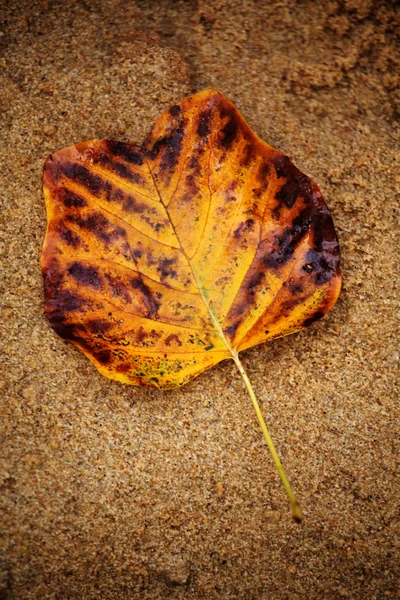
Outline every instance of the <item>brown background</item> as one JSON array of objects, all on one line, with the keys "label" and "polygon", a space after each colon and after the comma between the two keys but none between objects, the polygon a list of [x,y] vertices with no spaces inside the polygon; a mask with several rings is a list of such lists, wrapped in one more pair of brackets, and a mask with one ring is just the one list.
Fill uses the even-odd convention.
[{"label": "brown background", "polygon": [[[392,599],[400,596],[395,584],[399,576],[398,463],[398,364],[395,311],[398,306],[398,247],[399,131],[399,62],[398,53],[399,5],[391,1],[342,0],[327,2],[277,0],[119,1],[85,0],[1,1],[0,105],[2,346],[1,463],[2,556],[0,597],[7,599],[306,599]],[[40,180],[45,156],[74,142],[96,138],[140,141],[160,111],[191,93],[211,86],[230,97],[260,137],[286,153],[319,184],[333,213],[342,248],[344,287],[333,313],[306,331],[242,353],[283,461],[307,515],[301,526],[292,523],[286,500],[240,378],[231,362],[222,363],[178,391],[160,392],[127,387],[103,378],[77,349],[56,337],[43,315],[39,257],[46,224]]]}]

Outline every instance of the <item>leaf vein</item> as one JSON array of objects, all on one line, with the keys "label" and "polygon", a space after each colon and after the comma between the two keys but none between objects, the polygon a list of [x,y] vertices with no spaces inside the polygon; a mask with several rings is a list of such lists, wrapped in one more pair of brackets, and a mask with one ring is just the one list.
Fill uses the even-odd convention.
[{"label": "leaf vein", "polygon": [[[147,234],[129,222],[119,215],[104,207],[96,200],[92,194],[87,194],[87,197],[89,197],[91,202],[95,205],[101,210],[111,215],[129,227],[133,229],[153,242],[169,248],[173,248],[175,250],[179,250],[181,249],[172,246],[154,238],[148,234]],[[73,182],[78,188],[86,189],[82,186],[81,186],[75,182]]]}]

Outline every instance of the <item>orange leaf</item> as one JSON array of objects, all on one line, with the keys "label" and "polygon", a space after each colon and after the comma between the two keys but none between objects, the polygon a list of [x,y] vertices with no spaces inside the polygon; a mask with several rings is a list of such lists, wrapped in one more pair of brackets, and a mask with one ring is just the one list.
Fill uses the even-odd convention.
[{"label": "orange leaf", "polygon": [[47,158],[43,179],[48,219],[48,227],[42,254],[46,312],[52,326],[65,339],[72,341],[87,355],[103,375],[129,384],[168,388],[183,384],[225,358],[232,358],[239,367],[238,352],[259,343],[297,331],[325,315],[334,304],[340,291],[339,248],[330,213],[317,186],[294,166],[287,156],[267,145],[254,134],[234,106],[222,95],[209,89],[186,99],[160,115],[142,146],[102,140],[79,143]]}]

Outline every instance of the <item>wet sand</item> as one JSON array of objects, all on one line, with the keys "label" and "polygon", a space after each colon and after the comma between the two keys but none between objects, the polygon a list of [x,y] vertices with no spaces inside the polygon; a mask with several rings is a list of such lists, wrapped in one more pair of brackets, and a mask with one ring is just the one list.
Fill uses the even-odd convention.
[{"label": "wet sand", "polygon": [[[388,1],[345,0],[336,2],[236,1],[28,1],[2,2],[0,16],[1,299],[1,410],[0,504],[3,535],[1,540],[0,599],[205,599],[281,600],[391,599],[399,597],[398,366],[398,310],[399,102],[398,5]],[[223,362],[179,390],[166,392],[129,387],[103,378],[79,350],[57,337],[44,317],[40,254],[46,223],[40,175],[47,154],[76,142],[98,138],[141,141],[161,111],[191,93],[212,87],[231,98],[260,138],[290,155],[296,165],[318,183],[332,212],[342,248],[343,290],[331,314],[305,331],[243,352],[243,361],[256,390],[270,430],[305,513],[304,523],[295,524],[245,390],[232,362]]]}]

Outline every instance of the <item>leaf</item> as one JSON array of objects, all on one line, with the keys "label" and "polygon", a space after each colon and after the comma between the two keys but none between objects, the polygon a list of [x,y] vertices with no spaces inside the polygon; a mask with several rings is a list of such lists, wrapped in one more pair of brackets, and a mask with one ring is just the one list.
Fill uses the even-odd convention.
[{"label": "leaf", "polygon": [[220,94],[209,90],[187,99],[162,114],[142,147],[110,141],[83,142],[55,153],[45,162],[44,185],[49,224],[42,255],[47,315],[56,332],[82,349],[103,375],[126,383],[163,388],[179,386],[232,354],[259,343],[294,332],[323,316],[336,301],[340,285],[338,244],[329,212],[317,187],[283,155],[257,138],[231,103]]},{"label": "leaf", "polygon": [[58,334],[80,347],[103,375],[130,384],[161,388],[178,387],[224,359],[233,358],[251,392],[237,354],[248,347],[300,330],[325,315],[333,306],[340,292],[339,247],[330,213],[317,186],[294,166],[288,157],[259,140],[233,105],[220,93],[208,90],[189,97],[160,115],[142,146],[104,140],[80,143],[53,154],[47,159],[43,179],[48,219],[48,227],[42,253],[42,267],[45,285],[45,309],[51,324]]}]

